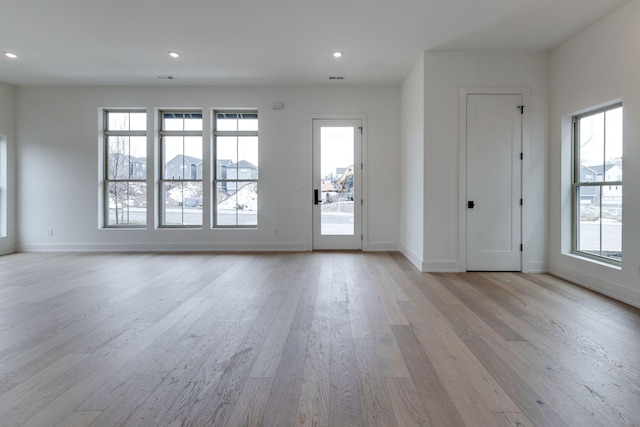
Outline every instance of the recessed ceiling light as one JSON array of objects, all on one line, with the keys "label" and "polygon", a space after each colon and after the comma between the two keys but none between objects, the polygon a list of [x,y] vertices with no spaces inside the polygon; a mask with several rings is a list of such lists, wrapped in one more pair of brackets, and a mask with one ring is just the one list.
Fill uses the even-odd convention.
[{"label": "recessed ceiling light", "polygon": [[181,55],[177,52],[173,51],[169,51],[169,55],[173,58],[177,58]]},{"label": "recessed ceiling light", "polygon": [[343,56],[343,53],[339,51],[335,51],[334,53],[333,51],[333,57],[335,58],[339,58]]},{"label": "recessed ceiling light", "polygon": [[17,57],[18,56],[14,53],[5,51],[4,54],[7,57],[12,59],[16,59]]}]

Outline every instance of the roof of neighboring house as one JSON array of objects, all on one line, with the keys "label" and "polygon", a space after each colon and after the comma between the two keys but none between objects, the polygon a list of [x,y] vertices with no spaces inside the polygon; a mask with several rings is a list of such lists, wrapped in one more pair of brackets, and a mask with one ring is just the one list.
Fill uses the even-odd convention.
[{"label": "roof of neighboring house", "polygon": [[235,168],[233,167],[242,168],[250,168],[257,169],[257,166],[256,166],[249,162],[245,160],[242,160],[237,163],[230,165],[230,167]]},{"label": "roof of neighboring house", "polygon": [[233,164],[233,161],[229,159],[218,159],[217,162],[218,165],[225,166],[229,166]]},{"label": "roof of neighboring house", "polygon": [[180,154],[177,154],[171,161],[166,163],[170,163],[177,159],[181,158],[188,163],[192,164],[193,165],[198,165],[203,163],[202,159],[197,158]]}]

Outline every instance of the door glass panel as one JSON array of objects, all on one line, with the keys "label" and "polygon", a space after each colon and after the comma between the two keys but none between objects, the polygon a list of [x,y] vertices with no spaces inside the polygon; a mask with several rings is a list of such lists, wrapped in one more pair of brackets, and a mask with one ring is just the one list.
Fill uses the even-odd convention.
[{"label": "door glass panel", "polygon": [[321,235],[354,235],[354,147],[354,127],[321,127],[321,134],[321,207],[320,211],[321,221]]}]

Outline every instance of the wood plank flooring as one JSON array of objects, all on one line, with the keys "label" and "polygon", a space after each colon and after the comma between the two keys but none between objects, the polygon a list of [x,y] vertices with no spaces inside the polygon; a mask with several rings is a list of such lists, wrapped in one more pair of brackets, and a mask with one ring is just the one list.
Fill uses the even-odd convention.
[{"label": "wood plank flooring", "polygon": [[640,311],[549,275],[503,273],[421,274],[399,253],[317,252],[313,253],[191,254],[17,254],[0,257],[0,426],[386,426],[640,426]]}]

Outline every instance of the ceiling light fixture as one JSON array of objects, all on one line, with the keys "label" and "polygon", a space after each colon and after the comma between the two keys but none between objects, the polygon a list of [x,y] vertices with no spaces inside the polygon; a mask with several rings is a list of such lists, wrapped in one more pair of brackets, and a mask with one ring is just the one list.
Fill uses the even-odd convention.
[{"label": "ceiling light fixture", "polygon": [[335,51],[334,53],[333,51],[333,57],[335,58],[339,58],[343,56],[343,53],[339,51]]},{"label": "ceiling light fixture", "polygon": [[17,57],[17,55],[16,54],[11,52],[5,51],[4,54],[6,57],[13,59],[16,59]]},{"label": "ceiling light fixture", "polygon": [[171,56],[173,58],[177,58],[181,55],[177,52],[175,51],[169,51],[169,56]]}]

